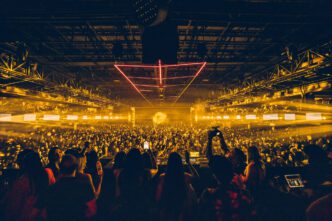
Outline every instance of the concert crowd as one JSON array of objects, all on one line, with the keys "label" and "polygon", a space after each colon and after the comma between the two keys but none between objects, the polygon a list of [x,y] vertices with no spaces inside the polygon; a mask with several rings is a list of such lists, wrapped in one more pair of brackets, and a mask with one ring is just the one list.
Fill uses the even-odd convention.
[{"label": "concert crowd", "polygon": [[[147,126],[110,125],[93,128],[58,128],[46,127],[34,129],[26,134],[1,137],[0,159],[1,179],[1,220],[122,220],[168,220],[233,220],[329,220],[331,213],[332,190],[331,163],[331,137],[288,136],[289,128],[266,130],[251,128],[209,128],[202,126]],[[302,177],[294,181],[296,189],[290,184],[282,181],[280,170],[301,171]],[[195,159],[207,160],[206,166],[196,165]],[[10,171],[14,172],[10,179],[6,178]]]}]

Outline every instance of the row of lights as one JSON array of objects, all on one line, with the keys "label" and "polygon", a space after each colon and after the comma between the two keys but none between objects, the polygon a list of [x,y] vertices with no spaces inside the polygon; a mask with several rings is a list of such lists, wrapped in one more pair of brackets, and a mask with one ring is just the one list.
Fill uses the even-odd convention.
[{"label": "row of lights", "polygon": [[[68,115],[62,118],[61,119],[60,115],[49,114],[45,114],[41,119],[40,117],[41,120],[48,121],[59,121],[60,119],[65,120],[71,121],[84,120],[117,120],[121,118],[118,116],[100,116],[102,115],[91,116],[83,115],[85,116],[72,115]],[[23,117],[23,121],[36,121],[37,119],[37,115],[35,114],[24,114]],[[0,122],[3,122],[12,121],[12,115],[10,114],[0,114]]]},{"label": "row of lights", "polygon": [[[231,116],[227,115],[219,116],[221,115],[213,116],[202,116],[201,119],[206,120],[243,120],[241,119],[250,120],[256,120],[260,118],[255,115],[256,114],[250,114],[242,116],[240,115]],[[279,114],[263,114],[262,117],[263,120],[296,120],[296,114],[290,113],[286,113],[288,114],[284,114],[284,117],[279,116]],[[326,117],[323,117],[321,113],[306,113],[306,120],[326,120]]]}]

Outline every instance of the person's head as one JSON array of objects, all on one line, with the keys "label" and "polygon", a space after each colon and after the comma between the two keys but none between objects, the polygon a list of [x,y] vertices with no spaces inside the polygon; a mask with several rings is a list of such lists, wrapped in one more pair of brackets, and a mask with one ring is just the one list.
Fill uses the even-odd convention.
[{"label": "person's head", "polygon": [[256,163],[260,162],[261,157],[258,149],[256,146],[250,146],[249,148],[248,146],[247,152],[248,162],[256,162]]},{"label": "person's head", "polygon": [[83,172],[86,167],[87,162],[86,157],[84,154],[78,154],[77,156],[76,154],[77,163],[78,167],[77,165],[77,171],[79,172]]},{"label": "person's head", "polygon": [[39,154],[33,151],[32,151],[27,154],[26,155],[23,160],[23,168],[25,172],[30,174],[35,172],[36,171],[44,170],[43,169],[43,167],[40,156]]},{"label": "person's head", "polygon": [[153,165],[152,164],[152,160],[150,154],[149,154],[146,152],[145,151],[142,155],[142,163],[144,168],[147,169],[152,169]]},{"label": "person's head", "polygon": [[212,171],[212,172],[221,184],[226,185],[230,184],[234,176],[232,163],[225,157],[218,155],[216,155],[211,158],[210,165],[209,165]]},{"label": "person's head", "polygon": [[187,194],[188,189],[186,184],[181,156],[177,152],[172,152],[169,156],[167,166],[166,175],[165,173],[164,183],[160,200],[160,205],[167,210],[168,215],[172,216],[173,215],[178,215],[182,210]]},{"label": "person's head", "polygon": [[235,166],[240,164],[244,164],[246,161],[246,156],[241,149],[237,148],[234,148],[230,153],[229,157],[234,167]]},{"label": "person's head", "polygon": [[38,153],[32,151],[25,156],[23,160],[23,170],[25,174],[29,177],[30,184],[30,191],[34,194],[38,194],[41,192],[45,191],[49,183],[47,174],[45,171],[41,162],[41,159]]},{"label": "person's head", "polygon": [[89,149],[90,143],[89,141],[85,141],[84,143],[84,147],[85,149]]},{"label": "person's head", "polygon": [[25,156],[30,153],[34,151],[31,149],[25,149],[19,153],[17,157],[17,163],[19,167],[19,169],[23,169],[24,166],[23,163]]},{"label": "person's head", "polygon": [[49,164],[50,163],[59,163],[61,160],[61,150],[57,147],[53,147],[49,150],[48,155]]},{"label": "person's head", "polygon": [[180,155],[176,152],[172,152],[169,156],[167,166],[167,173],[183,173],[183,168],[182,159]]},{"label": "person's head", "polygon": [[77,167],[77,162],[76,158],[73,155],[67,154],[63,156],[60,165],[60,173],[64,176],[75,176]]},{"label": "person's head", "polygon": [[97,171],[96,164],[97,166],[97,161],[99,160],[98,157],[97,152],[93,150],[91,151],[86,154],[86,158],[87,162],[86,166],[90,173],[92,172],[93,173]]},{"label": "person's head", "polygon": [[136,148],[132,148],[128,153],[126,158],[125,169],[128,170],[139,170],[143,169],[142,163],[142,159],[140,151]]},{"label": "person's head", "polygon": [[308,145],[304,147],[304,151],[306,155],[307,155],[309,160],[309,164],[315,164],[324,165],[328,162],[328,158],[326,153],[320,146],[314,145]]},{"label": "person's head", "polygon": [[115,157],[114,162],[113,168],[116,169],[120,169],[124,168],[126,159],[126,153],[123,151],[121,151],[117,153]]}]

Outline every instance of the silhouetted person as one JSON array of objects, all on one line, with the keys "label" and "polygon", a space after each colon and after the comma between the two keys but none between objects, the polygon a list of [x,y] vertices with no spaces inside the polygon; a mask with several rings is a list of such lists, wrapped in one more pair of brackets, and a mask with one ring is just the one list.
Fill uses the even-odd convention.
[{"label": "silhouetted person", "polygon": [[247,166],[246,161],[246,156],[243,152],[243,151],[238,148],[234,148],[234,149],[230,151],[229,157],[233,166],[234,173],[238,175],[243,175],[246,167]]},{"label": "silhouetted person", "polygon": [[304,151],[308,157],[308,165],[306,168],[306,174],[305,174],[308,181],[308,187],[316,187],[318,186],[326,180],[331,168],[329,166],[328,159],[327,155],[323,149],[316,145],[307,145],[309,146],[305,146]]},{"label": "silhouetted person", "polygon": [[57,179],[59,175],[59,166],[61,159],[61,150],[57,147],[53,147],[49,150],[48,157],[49,162],[46,167],[46,168],[50,168],[52,171],[55,178]]},{"label": "silhouetted person", "polygon": [[148,182],[150,179],[150,175],[144,168],[142,163],[142,159],[139,149],[133,148],[128,152],[124,169],[121,172],[119,176],[119,191],[117,194],[117,201],[115,206],[116,208],[113,215],[115,220],[148,220],[149,214],[149,200],[148,195],[149,189]]},{"label": "silhouetted person", "polygon": [[322,197],[315,201],[307,208],[306,213],[307,221],[330,221],[332,216],[332,193],[331,193],[327,195],[323,197]]},{"label": "silhouetted person", "polygon": [[76,175],[77,165],[77,161],[75,157],[71,155],[64,155],[60,164],[60,177],[58,181],[54,185],[49,188],[45,197],[44,202],[47,213],[47,217],[49,221],[66,221],[70,220],[77,221],[85,220],[89,216],[94,215],[93,206],[94,200],[94,194],[89,183],[81,181]]},{"label": "silhouetted person", "polygon": [[97,167],[100,162],[97,154],[96,151],[92,150],[86,154],[86,164],[85,173],[90,174],[92,178],[93,182],[94,185],[96,189],[101,183],[101,177],[98,173],[98,167]]},{"label": "silhouetted person", "polygon": [[202,194],[200,202],[200,220],[204,220],[209,221],[218,220],[237,221],[250,220],[255,213],[252,206],[252,202],[247,192],[241,189],[236,185],[232,183],[233,178],[234,174],[231,162],[226,158],[222,156],[216,156],[212,157],[209,164],[211,170],[217,180],[218,184],[216,188],[209,188],[205,190]]},{"label": "silhouetted person", "polygon": [[248,189],[254,196],[255,197],[259,196],[264,184],[266,169],[265,171],[265,166],[261,160],[261,157],[258,148],[254,146],[252,146],[247,149],[247,152],[248,164],[245,170],[245,175],[244,180]]},{"label": "silhouetted person", "polygon": [[14,184],[12,189],[6,198],[6,219],[9,221],[13,221],[34,220],[37,213],[37,202],[39,198],[44,194],[48,186],[54,182],[54,177],[52,181],[51,181],[47,173],[44,169],[42,165],[40,157],[38,153],[29,151],[22,160],[22,165],[23,174]]},{"label": "silhouetted person", "polygon": [[191,175],[184,172],[181,156],[178,153],[174,152],[169,155],[166,173],[160,176],[156,196],[156,200],[159,206],[159,220],[192,220],[194,216],[194,209],[196,206],[196,196],[193,188],[191,185]]}]

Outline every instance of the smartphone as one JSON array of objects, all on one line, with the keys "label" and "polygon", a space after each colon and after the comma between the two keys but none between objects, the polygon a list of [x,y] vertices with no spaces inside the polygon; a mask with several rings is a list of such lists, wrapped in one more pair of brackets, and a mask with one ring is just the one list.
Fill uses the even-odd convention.
[{"label": "smartphone", "polygon": [[143,146],[144,150],[149,150],[149,142],[147,141],[145,141]]},{"label": "smartphone", "polygon": [[287,183],[290,188],[303,188],[304,186],[302,179],[300,174],[288,174],[290,175],[285,175],[285,178]]}]

